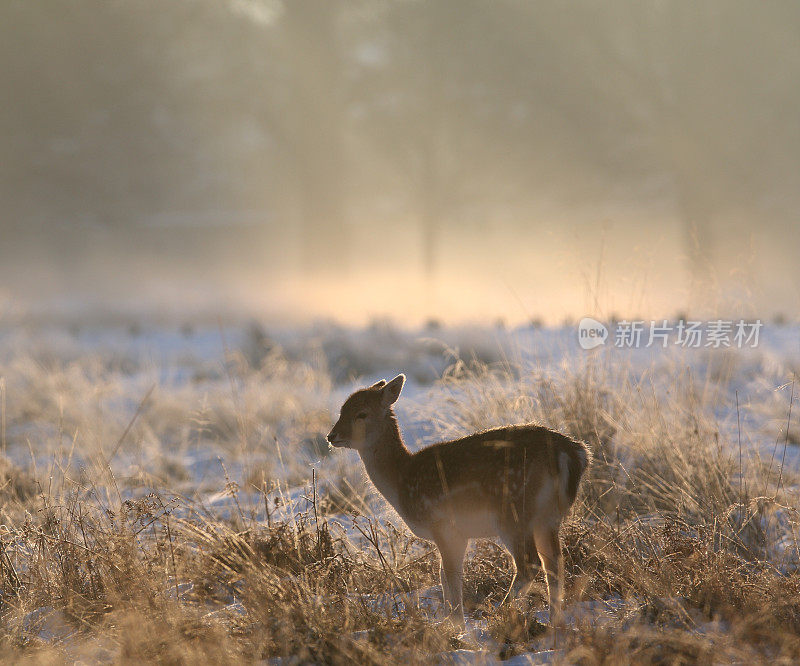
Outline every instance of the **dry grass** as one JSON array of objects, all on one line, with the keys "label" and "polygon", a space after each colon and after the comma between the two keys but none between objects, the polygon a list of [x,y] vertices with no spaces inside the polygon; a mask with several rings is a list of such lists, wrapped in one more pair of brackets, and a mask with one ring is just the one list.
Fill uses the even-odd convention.
[{"label": "dry grass", "polygon": [[[30,449],[39,465],[23,469],[0,457],[0,654],[19,663],[60,663],[64,660],[179,663],[256,662],[274,657],[329,663],[429,663],[434,656],[460,647],[477,648],[476,638],[437,624],[427,596],[439,577],[435,552],[390,519],[375,513],[379,505],[350,463],[326,455],[317,442],[329,423],[333,384],[324,362],[307,364],[287,360],[276,347],[268,349],[253,367],[243,355],[229,355],[222,371],[203,368],[189,383],[167,384],[146,372],[135,375],[133,389],[119,378],[127,371],[106,359],[18,359],[2,368],[8,400],[4,446]],[[800,657],[800,583],[795,478],[776,461],[751,461],[740,467],[734,431],[719,425],[711,414],[718,396],[687,373],[638,374],[596,358],[547,372],[522,363],[456,362],[417,408],[419,421],[432,424],[434,436],[449,436],[512,421],[536,420],[590,442],[597,460],[564,533],[569,628],[557,637],[557,659],[570,663],[796,662]],[[501,604],[514,573],[507,553],[492,542],[479,541],[470,553],[465,576],[466,610],[487,628],[481,647],[499,658],[553,646],[554,636],[536,618],[544,603],[543,589],[533,589],[529,608]],[[226,498],[223,511],[208,507],[207,494],[188,492],[194,481],[178,454],[208,445],[242,463],[236,470],[218,464],[204,479],[204,486]],[[140,406],[152,379],[157,387]]]}]

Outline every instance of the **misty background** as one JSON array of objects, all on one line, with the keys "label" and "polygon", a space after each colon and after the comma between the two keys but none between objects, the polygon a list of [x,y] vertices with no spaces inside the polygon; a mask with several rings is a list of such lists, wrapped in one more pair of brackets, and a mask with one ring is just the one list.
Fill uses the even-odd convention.
[{"label": "misty background", "polygon": [[528,2],[520,0],[3,0],[0,14],[0,308],[249,309],[271,317],[333,317],[352,322],[385,315],[401,320],[498,318],[553,321],[585,314],[657,317],[683,312],[795,317],[800,301],[800,5],[794,2]]}]

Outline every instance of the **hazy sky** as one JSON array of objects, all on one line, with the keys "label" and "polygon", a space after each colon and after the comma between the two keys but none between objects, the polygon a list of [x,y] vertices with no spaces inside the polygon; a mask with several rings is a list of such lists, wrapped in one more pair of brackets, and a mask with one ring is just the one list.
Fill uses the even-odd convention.
[{"label": "hazy sky", "polygon": [[91,303],[104,308],[250,308],[271,316],[423,319],[558,319],[584,315],[669,316],[678,311],[797,315],[800,283],[800,6],[793,2],[524,2],[520,0],[343,1],[159,0],[8,0],[0,5],[0,84],[8,96],[0,109],[0,302],[8,309],[35,303],[62,308]]}]

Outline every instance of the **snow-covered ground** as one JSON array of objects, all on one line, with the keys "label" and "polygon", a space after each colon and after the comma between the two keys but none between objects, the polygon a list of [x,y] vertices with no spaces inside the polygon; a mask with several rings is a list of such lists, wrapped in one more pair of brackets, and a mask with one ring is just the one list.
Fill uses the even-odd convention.
[{"label": "snow-covered ground", "polygon": [[[102,325],[76,321],[69,323],[0,323],[0,375],[3,379],[7,414],[4,444],[6,454],[18,466],[44,470],[68,457],[73,470],[90,466],[92,457],[102,451],[115,475],[132,492],[154,486],[180,492],[216,509],[226,504],[226,475],[247,493],[247,473],[261,468],[268,483],[295,483],[311,477],[311,467],[353,469],[349,454],[328,455],[323,438],[347,395],[356,388],[404,371],[408,378],[397,412],[411,448],[429,443],[442,434],[431,418],[459,398],[459,386],[436,383],[455,363],[476,361],[522,375],[521,387],[557,379],[588,365],[615,371],[604,375],[609,392],[625,381],[644,381],[666,402],[677,376],[694,378],[726,441],[742,441],[746,456],[783,457],[786,441],[786,463],[800,465],[800,431],[794,416],[786,439],[792,377],[800,366],[800,325],[764,325],[757,348],[619,348],[611,345],[588,351],[580,348],[575,326],[502,328],[489,326],[437,327],[407,330],[382,321],[364,329],[348,329],[329,322],[296,329],[253,322],[189,324],[116,322]],[[263,503],[254,498],[253,510],[263,510]]]},{"label": "snow-covered ground", "polygon": [[[459,401],[481,399],[469,370],[478,366],[496,394],[506,396],[511,410],[475,410],[481,428],[514,419],[513,404],[527,406],[541,386],[565,387],[567,377],[589,373],[611,394],[628,387],[643,402],[656,401],[665,411],[688,396],[674,394],[676,387],[692,387],[710,415],[730,457],[738,457],[741,442],[742,466],[768,463],[772,469],[800,470],[800,409],[789,410],[800,390],[792,381],[800,366],[800,325],[764,325],[757,348],[619,348],[611,344],[587,351],[578,344],[577,328],[471,326],[404,329],[383,321],[362,329],[348,329],[329,322],[294,328],[257,323],[71,322],[0,322],[0,395],[3,405],[2,451],[14,465],[54,485],[100,477],[125,500],[158,491],[164,499],[179,498],[181,516],[192,510],[225,520],[239,513],[257,521],[279,520],[308,509],[312,492],[327,497],[365,495],[373,521],[401,526],[397,518],[365,482],[355,453],[329,451],[323,439],[349,392],[402,371],[409,378],[396,410],[411,448],[468,430],[471,422],[457,417]],[[442,664],[496,663],[496,647],[479,620],[471,620],[464,640],[469,647],[439,655]],[[44,606],[21,618],[21,630],[69,644],[73,631],[58,610]],[[397,608],[409,603],[436,618],[441,598],[437,590],[418,590],[412,597],[376,596],[369,603]],[[633,601],[580,602],[567,612],[594,623],[630,610]],[[332,530],[358,547],[370,549],[348,513],[334,508],[325,513]],[[764,527],[775,532],[774,549],[795,550],[786,510],[778,510]],[[503,663],[550,663],[560,655],[545,639],[538,650]],[[105,647],[92,657],[102,661]]]}]

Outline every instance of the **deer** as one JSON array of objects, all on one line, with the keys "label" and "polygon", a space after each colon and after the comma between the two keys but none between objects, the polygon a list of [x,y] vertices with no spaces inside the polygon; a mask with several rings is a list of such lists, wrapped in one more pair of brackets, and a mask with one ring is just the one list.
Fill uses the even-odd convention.
[{"label": "deer", "polygon": [[464,437],[431,445],[412,453],[405,445],[393,408],[406,380],[401,373],[389,382],[382,380],[349,396],[341,408],[339,418],[327,436],[328,446],[356,450],[372,483],[416,537],[433,542],[440,553],[440,577],[447,620],[464,628],[463,589],[463,562],[470,539],[499,537],[513,557],[516,571],[507,597],[527,597],[540,565],[545,574],[551,625],[561,625],[563,562],[559,530],[576,498],[581,480],[593,457],[587,445],[540,425],[525,424],[489,429]]}]

